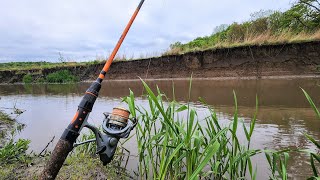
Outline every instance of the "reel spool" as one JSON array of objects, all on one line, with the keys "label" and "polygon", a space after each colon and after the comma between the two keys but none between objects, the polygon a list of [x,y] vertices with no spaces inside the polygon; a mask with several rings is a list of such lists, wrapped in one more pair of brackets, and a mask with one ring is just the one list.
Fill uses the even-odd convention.
[{"label": "reel spool", "polygon": [[107,127],[111,128],[115,128],[122,129],[126,127],[127,126],[130,113],[129,111],[124,108],[120,107],[114,107],[111,115],[109,115],[109,119],[110,118],[108,122]]},{"label": "reel spool", "polygon": [[129,135],[132,129],[136,126],[137,122],[135,118],[131,119],[129,118],[130,112],[124,108],[120,107],[115,107],[117,108],[113,108],[113,110],[111,114],[109,113],[104,113],[105,117],[105,118],[102,125],[103,132],[109,135],[116,137],[117,139],[122,138],[127,138]]}]

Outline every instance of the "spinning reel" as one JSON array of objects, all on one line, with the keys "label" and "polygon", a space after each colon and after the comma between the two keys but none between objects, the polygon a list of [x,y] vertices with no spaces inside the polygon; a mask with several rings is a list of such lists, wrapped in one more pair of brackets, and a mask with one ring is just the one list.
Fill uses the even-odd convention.
[{"label": "spinning reel", "polygon": [[87,123],[83,126],[88,128],[94,132],[96,139],[93,139],[78,143],[74,143],[74,147],[85,144],[86,143],[90,143],[96,141],[97,149],[96,153],[100,155],[100,159],[105,166],[110,163],[113,158],[115,152],[120,138],[128,138],[131,131],[133,130],[137,123],[137,121],[135,118],[129,119],[130,112],[126,109],[119,107],[113,108],[112,113],[104,113],[105,117],[103,121],[102,127],[104,134],[101,133],[98,128]]}]

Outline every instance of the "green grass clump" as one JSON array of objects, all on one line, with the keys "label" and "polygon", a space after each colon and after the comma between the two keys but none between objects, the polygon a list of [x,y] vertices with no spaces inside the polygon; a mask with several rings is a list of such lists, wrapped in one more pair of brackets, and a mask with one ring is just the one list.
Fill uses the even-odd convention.
[{"label": "green grass clump", "polygon": [[57,71],[49,74],[45,77],[46,78],[40,77],[34,80],[31,74],[28,74],[24,75],[23,80],[22,78],[23,83],[27,84],[34,83],[69,83],[78,82],[79,80],[79,78],[71,74],[72,73],[68,70],[59,70],[61,71]]},{"label": "green grass clump", "polygon": [[27,150],[29,146],[30,141],[28,140],[22,139],[18,139],[18,141],[14,142],[12,137],[10,141],[5,144],[0,150],[0,179],[17,179],[17,170],[22,167],[27,165],[28,164],[32,161],[32,157],[27,152]]},{"label": "green grass clump", "polygon": [[18,163],[25,163],[28,159],[29,156],[26,153],[27,150],[29,146],[30,140],[20,139],[16,142],[12,141],[14,140],[12,139],[7,143],[6,143],[4,147],[0,149],[0,165]]},{"label": "green grass clump", "polygon": [[36,82],[37,83],[41,84],[46,82],[46,80],[42,77],[41,77],[37,79]]},{"label": "green grass clump", "polygon": [[79,78],[71,74],[71,72],[67,70],[60,70],[62,71],[58,71],[47,75],[46,80],[46,82],[51,83],[68,83],[75,82],[79,81]]},{"label": "green grass clump", "polygon": [[33,83],[33,78],[31,74],[27,74],[23,76],[23,83],[28,84]]},{"label": "green grass clump", "polygon": [[77,153],[68,157],[64,165],[59,172],[57,179],[125,179],[125,176],[120,173],[119,172],[112,164],[106,165],[108,166],[103,166],[98,156],[90,154],[91,153]]}]

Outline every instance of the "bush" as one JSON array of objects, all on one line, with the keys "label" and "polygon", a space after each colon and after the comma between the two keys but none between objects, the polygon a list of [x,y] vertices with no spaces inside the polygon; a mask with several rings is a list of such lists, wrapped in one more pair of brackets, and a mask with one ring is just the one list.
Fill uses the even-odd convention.
[{"label": "bush", "polygon": [[72,75],[70,71],[66,70],[60,70],[62,71],[58,71],[50,74],[46,77],[46,81],[49,83],[66,83],[75,82],[79,81],[79,78],[75,77],[77,76]]},{"label": "bush", "polygon": [[23,82],[27,84],[32,83],[33,82],[33,78],[31,74],[26,74],[23,78]]},{"label": "bush", "polygon": [[37,79],[36,82],[42,84],[40,83],[45,83],[45,79],[42,77],[41,77]]},{"label": "bush", "polygon": [[4,147],[0,149],[0,165],[7,164],[16,163],[14,162],[19,162],[23,163],[26,162],[29,157],[26,153],[27,150],[29,146],[30,140],[20,139],[16,142],[13,142],[12,138]]}]

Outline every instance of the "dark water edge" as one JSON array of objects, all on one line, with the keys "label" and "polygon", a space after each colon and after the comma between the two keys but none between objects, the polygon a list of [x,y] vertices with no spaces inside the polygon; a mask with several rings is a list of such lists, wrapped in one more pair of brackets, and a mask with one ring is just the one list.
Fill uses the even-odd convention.
[{"label": "dark water edge", "polygon": [[[313,99],[316,105],[320,104],[320,78],[287,79],[265,79],[257,80],[249,79],[193,80],[192,84],[191,101],[194,107],[197,108],[200,119],[206,116],[206,111],[203,106],[199,103],[198,98],[201,97],[216,110],[220,119],[227,122],[231,121],[234,112],[233,89],[236,93],[238,98],[239,111],[239,115],[243,121],[249,122],[254,112],[256,94],[259,99],[259,108],[257,124],[254,134],[252,148],[282,149],[287,148],[315,148],[306,139],[303,135],[305,132],[313,136],[317,139],[320,139],[320,123],[303,94],[300,87],[305,89]],[[20,116],[18,121],[26,124],[26,127],[19,137],[32,139],[31,148],[37,152],[41,151],[54,135],[58,138],[71,119],[83,94],[91,83],[80,83],[76,84],[65,84],[61,85],[57,84],[13,85],[0,85],[0,107],[12,107],[14,103],[19,108],[28,110]],[[138,96],[137,103],[143,106],[147,106],[147,103],[141,95],[145,93],[143,89],[140,81],[106,81],[103,85],[99,98],[88,121],[94,124],[101,124],[103,117],[102,113],[108,111],[110,112],[113,107],[119,105],[126,106],[121,102],[121,98],[129,94],[129,88]],[[158,86],[167,95],[170,100],[173,96],[173,85],[176,100],[187,103],[189,80],[177,80],[146,81],[154,89]],[[303,179],[312,172],[308,163],[308,156],[300,154],[292,154],[289,164],[289,171],[292,178],[299,179]],[[258,166],[258,173],[259,179],[267,179],[268,168],[263,155],[253,158]],[[137,151],[135,139],[131,139],[128,143],[128,148],[133,156]],[[136,170],[137,161],[134,157],[129,162],[128,169]],[[53,145],[49,146],[52,150]]]}]

